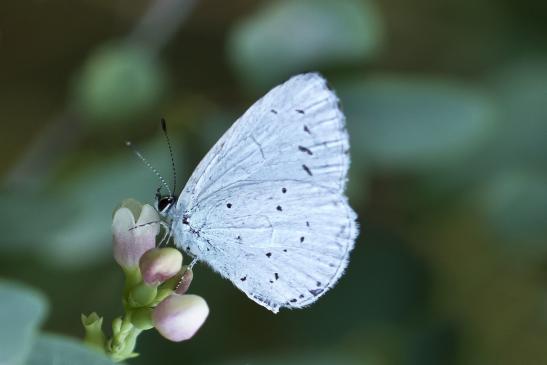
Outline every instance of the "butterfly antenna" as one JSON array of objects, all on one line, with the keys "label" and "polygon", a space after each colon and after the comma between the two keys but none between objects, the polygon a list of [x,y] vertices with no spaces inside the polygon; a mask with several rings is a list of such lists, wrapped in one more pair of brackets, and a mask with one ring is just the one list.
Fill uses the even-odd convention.
[{"label": "butterfly antenna", "polygon": [[169,149],[171,161],[173,176],[173,188],[176,192],[177,187],[176,180],[177,182],[176,170],[173,152],[169,137],[167,131],[166,122],[164,118],[161,118],[161,127],[167,143]]},{"label": "butterfly antenna", "polygon": [[158,170],[151,165],[144,157],[133,145],[130,141],[126,141],[126,146],[132,149],[132,150],[135,154],[149,169],[153,171],[160,181],[163,187],[165,187],[171,197],[173,195],[171,190],[165,180],[158,171]]}]

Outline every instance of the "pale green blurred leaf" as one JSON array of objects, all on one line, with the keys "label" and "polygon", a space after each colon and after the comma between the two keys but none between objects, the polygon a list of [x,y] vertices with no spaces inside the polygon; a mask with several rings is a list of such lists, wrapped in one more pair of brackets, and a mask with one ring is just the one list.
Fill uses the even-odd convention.
[{"label": "pale green blurred leaf", "polygon": [[469,158],[460,161],[458,165],[447,168],[442,171],[435,171],[435,175],[432,174],[427,178],[437,186],[450,187],[459,189],[475,185],[469,191],[472,195],[477,186],[484,187],[485,182],[492,184],[503,176],[509,176],[515,171],[528,171],[533,174],[540,174],[544,171],[547,164],[547,89],[547,58],[536,56],[524,56],[495,70],[488,78],[488,84],[495,101],[496,113],[496,124],[491,136],[485,144]]},{"label": "pale green blurred leaf", "polygon": [[432,80],[416,78],[403,78],[386,75],[340,83],[337,90],[347,116],[347,122],[352,142],[352,154],[354,164],[363,164],[367,161],[378,167],[387,169],[418,170],[441,166],[458,161],[470,155],[492,135],[494,110],[488,97],[474,89],[449,80]]},{"label": "pale green blurred leaf", "polygon": [[481,198],[477,200],[482,206],[482,210],[487,221],[498,235],[500,241],[522,253],[535,255],[547,252],[545,245],[547,230],[546,220],[547,214],[547,178],[545,174],[547,159],[547,56],[526,55],[499,68],[491,77],[491,83],[499,101],[501,120],[499,131],[485,153],[480,156],[480,169],[490,175],[483,179],[477,194]]},{"label": "pale green blurred leaf", "polygon": [[343,0],[283,0],[269,3],[252,16],[240,22],[232,32],[229,42],[229,56],[243,80],[255,87],[267,87],[293,74],[336,64],[345,64],[353,62],[360,62],[374,55],[381,44],[383,26],[375,6],[371,1]]},{"label": "pale green blurred leaf", "polygon": [[489,179],[478,193],[486,219],[495,230],[501,242],[513,242],[518,244],[518,251],[525,253],[547,252],[546,242],[547,230],[547,175],[520,171],[507,171]]},{"label": "pale green blurred leaf", "polygon": [[526,166],[543,170],[547,162],[547,56],[529,56],[510,63],[499,69],[491,76],[493,88],[499,100],[502,120],[492,153],[491,162],[498,166],[505,166],[509,164],[516,167]]},{"label": "pale green blurred leaf", "polygon": [[[15,195],[7,193],[0,196],[0,201],[12,207],[6,215],[7,219],[0,220],[0,229],[9,233],[0,242],[0,251],[13,253],[23,251],[30,255],[37,255],[44,263],[76,268],[108,259],[111,255],[111,226],[113,209],[124,199],[132,197],[144,203],[153,203],[154,195],[159,183],[154,174],[124,146],[120,146],[120,154],[115,157],[90,164],[74,178],[59,186],[56,192],[38,196]],[[171,166],[168,149],[162,138],[140,150],[161,173],[171,185]],[[178,175],[184,176],[185,164],[180,154],[175,156]],[[30,225],[33,229],[28,229],[23,223]]]},{"label": "pale green blurred leaf", "polygon": [[127,44],[113,42],[99,48],[92,53],[81,71],[76,83],[76,103],[84,113],[85,120],[91,122],[94,127],[103,127],[115,121],[131,124],[134,118],[150,110],[158,101],[165,88],[165,78],[164,73],[157,59],[145,49]]},{"label": "pale green blurred leaf", "polygon": [[41,334],[36,340],[28,360],[27,365],[111,365],[114,363],[103,355],[96,351],[88,348],[80,341],[67,337],[49,334]]},{"label": "pale green blurred leaf", "polygon": [[[115,207],[124,199],[131,197],[145,203],[153,204],[155,192],[160,183],[155,175],[130,152],[127,150],[115,158],[91,166],[74,180],[62,187],[63,198],[76,203],[79,209],[77,214],[67,218],[67,222],[43,242],[49,247],[43,253],[47,260],[63,265],[76,266],[101,260],[111,256],[111,233],[112,213]],[[164,176],[167,181],[171,186],[171,164],[167,147],[162,139],[142,149],[144,155]],[[175,156],[177,172],[184,177],[185,166],[184,161],[180,155]]]},{"label": "pale green blurred leaf", "polygon": [[0,280],[0,364],[5,365],[18,365],[23,363],[31,347],[35,331],[42,321],[47,310],[47,306],[46,299],[39,293],[25,286],[9,282],[4,280]]},{"label": "pale green blurred leaf", "polygon": [[0,224],[0,229],[3,234],[0,243],[0,251],[3,253],[17,253],[24,252],[28,255],[34,254],[41,249],[44,240],[56,232],[63,224],[67,217],[72,217],[73,214],[77,212],[77,206],[72,202],[63,200],[56,196],[49,194],[23,193],[19,191],[6,190],[0,191],[0,206],[5,207]]}]

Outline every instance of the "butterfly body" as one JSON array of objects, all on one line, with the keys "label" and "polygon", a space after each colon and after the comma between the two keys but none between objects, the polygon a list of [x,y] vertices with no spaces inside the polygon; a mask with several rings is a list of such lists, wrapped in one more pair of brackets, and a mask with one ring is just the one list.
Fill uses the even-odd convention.
[{"label": "butterfly body", "polygon": [[358,231],[355,214],[347,202],[344,192],[349,164],[349,145],[344,116],[338,106],[338,99],[320,75],[312,73],[296,76],[275,88],[254,104],[220,139],[200,163],[190,178],[174,206],[164,214],[171,223],[171,229],[176,245],[199,260],[206,263],[235,285],[254,301],[276,313],[281,307],[300,308],[312,303],[334,285],[345,269]]}]

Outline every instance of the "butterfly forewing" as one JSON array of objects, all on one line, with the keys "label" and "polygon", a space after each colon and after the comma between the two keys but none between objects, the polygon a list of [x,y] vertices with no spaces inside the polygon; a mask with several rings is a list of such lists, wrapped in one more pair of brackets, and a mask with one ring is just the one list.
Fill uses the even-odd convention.
[{"label": "butterfly forewing", "polygon": [[[184,189],[174,213],[173,228],[177,242],[232,282],[252,299],[276,313],[282,307],[301,307],[313,302],[331,287],[343,273],[357,233],[354,213],[343,194],[349,162],[349,145],[343,115],[338,106],[338,100],[321,76],[312,73],[296,76],[271,91],[251,107],[224,135],[201,162]],[[180,242],[183,230],[190,233],[186,236],[191,242]],[[181,216],[185,216],[185,223],[181,224]]]}]

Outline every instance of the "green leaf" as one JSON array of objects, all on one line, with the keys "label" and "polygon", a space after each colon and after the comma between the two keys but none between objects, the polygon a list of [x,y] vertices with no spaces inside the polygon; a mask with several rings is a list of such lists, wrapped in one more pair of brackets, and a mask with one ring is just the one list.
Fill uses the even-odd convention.
[{"label": "green leaf", "polygon": [[110,125],[114,121],[122,121],[128,124],[132,123],[134,117],[151,110],[158,101],[164,90],[165,78],[163,71],[154,55],[144,48],[123,44],[114,43],[105,45],[94,51],[81,71],[76,84],[76,102],[83,112],[91,126],[102,127]]},{"label": "green leaf", "polygon": [[546,141],[547,131],[547,109],[546,105],[547,95],[547,57],[531,56],[523,56],[519,61],[514,61],[496,70],[491,77],[491,81],[495,95],[499,98],[500,115],[502,119],[501,128],[490,153],[491,157],[488,163],[496,168],[510,165],[515,168],[523,168],[524,166],[542,171],[547,163],[547,145]]},{"label": "green leaf", "polygon": [[531,254],[537,258],[539,254],[544,255],[547,251],[545,240],[547,229],[545,222],[547,215],[547,175],[543,173],[535,173],[515,170],[504,172],[490,178],[478,192],[476,201],[482,204],[482,210],[487,221],[497,234],[501,242],[508,243],[507,247],[512,247],[521,254]]},{"label": "green leaf", "polygon": [[456,162],[468,156],[492,135],[494,110],[489,98],[481,92],[453,81],[400,78],[393,76],[377,76],[366,79],[348,82],[339,86],[338,93],[347,116],[347,122],[353,149],[354,160],[361,164],[365,161],[381,168],[412,170],[437,167]]},{"label": "green leaf", "polygon": [[47,308],[47,304],[45,298],[39,293],[25,286],[2,280],[0,281],[0,364],[15,365],[23,364],[26,357],[31,346],[35,331],[44,318]]},{"label": "green leaf", "polygon": [[[529,184],[537,185],[529,179],[509,175],[528,175],[535,179],[544,172],[547,164],[547,145],[546,141],[547,131],[547,110],[545,103],[547,92],[547,58],[529,55],[515,60],[497,69],[487,77],[491,95],[495,98],[496,120],[493,136],[476,153],[454,166],[449,166],[441,172],[437,170],[427,178],[437,187],[448,188],[446,192],[450,191],[455,192],[465,187],[472,193],[477,191],[477,187],[481,189],[478,193],[479,199],[472,197],[474,201],[486,204],[487,216],[492,216],[492,204],[483,198],[486,191],[499,191],[495,195],[508,197],[511,193],[500,186],[512,186],[514,193],[521,188],[516,187]],[[526,231],[516,227],[521,223],[506,225],[496,218],[491,221],[499,221],[493,225],[500,227],[500,232],[513,228],[522,233]],[[501,234],[507,238],[516,236],[511,233],[506,232]],[[532,235],[537,237],[537,228],[529,232],[535,231]],[[515,220],[530,219],[521,216]],[[496,212],[494,216],[501,217]],[[508,193],[501,193],[502,189]],[[540,204],[538,201],[532,204]]]},{"label": "green leaf", "polygon": [[[125,198],[133,197],[145,203],[152,203],[155,190],[159,183],[154,174],[127,150],[121,144],[120,155],[89,164],[76,176],[46,195],[24,194],[17,195],[9,191],[0,194],[0,204],[11,207],[0,220],[0,230],[6,234],[0,242],[0,252],[8,252],[12,254],[24,251],[26,255],[37,255],[43,263],[72,268],[78,268],[106,260],[112,257],[112,234],[111,229],[113,209]],[[163,138],[141,147],[142,152],[166,178],[171,183],[170,175],[171,167],[167,147]],[[185,163],[181,155],[176,155],[177,171],[180,175],[184,175]],[[33,229],[26,229],[27,222],[32,222]]]},{"label": "green leaf", "polygon": [[382,39],[383,27],[375,7],[368,1],[346,0],[283,0],[269,3],[255,14],[239,23],[230,35],[228,51],[233,64],[243,80],[251,86],[260,88],[269,87],[274,83],[279,82],[292,74],[333,65],[361,62],[375,55]]},{"label": "green leaf", "polygon": [[[2,239],[0,242],[0,252],[12,254],[24,252],[26,255],[33,254],[39,254],[40,249],[43,245],[43,240],[55,233],[59,228],[59,222],[65,221],[67,217],[72,217],[78,210],[74,202],[64,200],[54,195],[45,193],[39,194],[31,192],[22,192],[10,190],[2,190],[0,193],[0,206],[9,207],[9,209],[4,209],[0,223],[0,231],[2,231]],[[27,229],[26,223],[32,221],[32,229]]]},{"label": "green leaf", "polygon": [[[41,254],[51,262],[65,266],[76,266],[100,261],[112,255],[112,211],[117,204],[127,197],[133,197],[144,203],[153,203],[153,197],[159,182],[153,173],[127,150],[121,156],[89,166],[83,173],[60,189],[60,199],[74,202],[79,208],[78,212],[72,216],[52,235],[43,240],[50,247]],[[142,152],[165,177],[171,183],[169,178],[171,169],[167,148],[162,138],[151,145],[143,147]],[[181,156],[176,155],[177,173],[184,175],[184,161]]]},{"label": "green leaf", "polygon": [[81,342],[74,339],[62,336],[50,334],[41,334],[36,340],[26,365],[113,365],[112,361],[98,352],[87,347]]}]

